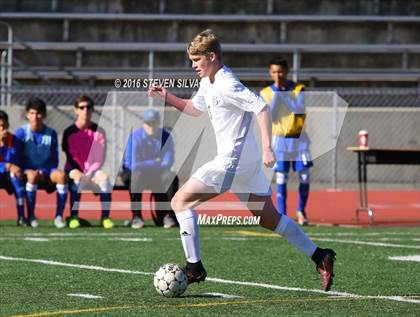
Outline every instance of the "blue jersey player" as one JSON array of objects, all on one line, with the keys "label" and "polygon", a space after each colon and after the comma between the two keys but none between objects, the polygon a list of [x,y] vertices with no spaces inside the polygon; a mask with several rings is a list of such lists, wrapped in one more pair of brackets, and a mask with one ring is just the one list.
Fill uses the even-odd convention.
[{"label": "blue jersey player", "polygon": [[43,123],[46,116],[46,105],[41,99],[35,98],[31,98],[26,105],[26,116],[28,123],[19,128],[16,132],[16,136],[23,142],[23,167],[27,178],[26,189],[26,201],[28,213],[28,224],[34,228],[39,226],[35,216],[36,194],[38,183],[42,183],[48,192],[52,192],[57,189],[57,206],[54,224],[57,228],[62,228],[66,226],[63,216],[68,191],[67,180],[65,173],[57,169],[58,165],[58,149],[57,132]]},{"label": "blue jersey player", "polygon": [[14,191],[16,199],[18,219],[16,224],[19,226],[26,226],[26,222],[24,212],[24,197],[25,193],[23,177],[21,168],[22,160],[22,143],[16,136],[9,132],[9,121],[7,113],[1,110],[0,111],[0,182],[10,193],[10,182]]},{"label": "blue jersey player", "polygon": [[288,174],[291,166],[298,173],[299,179],[299,202],[297,212],[297,217],[299,225],[304,225],[308,224],[305,210],[309,194],[310,178],[310,169],[313,165],[309,149],[309,140],[307,134],[302,131],[305,118],[304,95],[304,86],[287,79],[289,69],[287,61],[281,58],[274,58],[269,63],[269,72],[272,79],[273,83],[261,90],[260,94],[270,107],[273,123],[273,149],[275,153],[277,161],[274,167],[276,179],[276,184],[278,211],[283,214],[286,214],[287,188]]}]

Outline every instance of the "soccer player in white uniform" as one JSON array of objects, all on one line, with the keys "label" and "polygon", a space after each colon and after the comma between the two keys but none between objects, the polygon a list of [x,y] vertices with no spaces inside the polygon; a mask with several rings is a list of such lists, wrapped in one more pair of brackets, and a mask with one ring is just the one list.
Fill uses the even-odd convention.
[{"label": "soccer player in white uniform", "polygon": [[[280,215],[272,203],[270,184],[262,172],[260,154],[251,129],[252,115],[254,113],[261,132],[262,144],[262,163],[267,167],[272,167],[276,160],[271,145],[271,117],[269,108],[263,100],[244,86],[237,78],[230,69],[223,65],[221,46],[213,30],[205,30],[197,35],[188,46],[187,51],[193,68],[201,79],[198,93],[191,99],[181,99],[159,86],[152,87],[149,91],[149,95],[156,98],[165,98],[166,103],[191,116],[198,116],[207,111],[215,132],[217,147],[217,155],[212,161],[205,164],[194,173],[178,191],[172,199],[171,204],[179,223],[182,243],[187,260],[186,271],[189,283],[204,281],[207,274],[201,261],[197,216],[194,207],[228,190],[238,193],[248,193],[246,201],[251,212],[260,217],[262,226],[283,236],[294,246],[313,260],[322,278],[324,291],[329,291],[333,281],[333,265],[336,253],[330,249],[322,249],[317,247],[294,221],[286,215]],[[244,201],[244,195],[239,197]]]}]

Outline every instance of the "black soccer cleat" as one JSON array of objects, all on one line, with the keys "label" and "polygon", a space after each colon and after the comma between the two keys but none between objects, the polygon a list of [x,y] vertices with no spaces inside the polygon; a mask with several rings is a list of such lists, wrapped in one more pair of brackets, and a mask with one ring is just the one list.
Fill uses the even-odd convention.
[{"label": "black soccer cleat", "polygon": [[188,281],[188,284],[197,283],[205,281],[206,277],[207,277],[207,273],[202,264],[200,260],[199,262],[195,263],[191,263],[187,262],[187,264],[184,269],[186,273]]},{"label": "black soccer cleat", "polygon": [[321,250],[322,254],[320,260],[317,264],[316,268],[319,273],[320,273],[321,279],[323,283],[323,287],[324,291],[328,292],[330,290],[333,283],[334,273],[333,267],[335,259],[336,254],[334,250],[330,249],[323,249]]},{"label": "black soccer cleat", "polygon": [[26,222],[25,218],[19,217],[17,221],[17,226],[20,227],[27,227],[28,225],[27,220]]}]

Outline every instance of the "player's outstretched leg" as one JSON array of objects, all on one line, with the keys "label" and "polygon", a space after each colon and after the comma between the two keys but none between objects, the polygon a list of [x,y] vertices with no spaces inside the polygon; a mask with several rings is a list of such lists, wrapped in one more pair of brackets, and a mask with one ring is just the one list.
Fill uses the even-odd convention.
[{"label": "player's outstretched leg", "polygon": [[201,261],[199,234],[199,228],[197,216],[195,211],[193,208],[203,202],[218,195],[215,193],[208,193],[213,191],[212,187],[208,187],[196,179],[190,178],[175,195],[171,202],[171,208],[175,211],[177,219],[179,223],[181,239],[187,262],[185,269],[188,279],[188,284],[204,281],[207,275],[206,271]]},{"label": "player's outstretched leg", "polygon": [[264,196],[250,195],[249,202],[263,202],[264,206],[262,210],[254,210],[250,209],[253,214],[260,217],[262,226],[270,230],[278,233],[287,239],[289,243],[305,254],[313,260],[319,273],[320,273],[323,284],[323,288],[325,291],[329,291],[333,282],[334,273],[333,268],[336,253],[330,249],[322,249],[316,246],[304,232],[292,219],[285,215],[279,215],[272,202],[270,196]]}]

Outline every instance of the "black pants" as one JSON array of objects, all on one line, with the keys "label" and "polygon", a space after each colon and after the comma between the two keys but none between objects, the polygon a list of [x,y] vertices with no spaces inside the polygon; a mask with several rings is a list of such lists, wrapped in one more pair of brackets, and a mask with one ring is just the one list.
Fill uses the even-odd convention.
[{"label": "black pants", "polygon": [[177,191],[179,187],[179,179],[175,174],[169,170],[159,171],[160,172],[152,171],[137,171],[123,170],[121,173],[121,178],[124,184],[129,188],[132,212],[134,216],[142,217],[141,212],[142,190],[151,190],[155,202],[158,207],[152,215],[154,221],[157,226],[163,226],[163,218],[167,215],[176,221],[175,213],[170,206],[170,201]]}]

